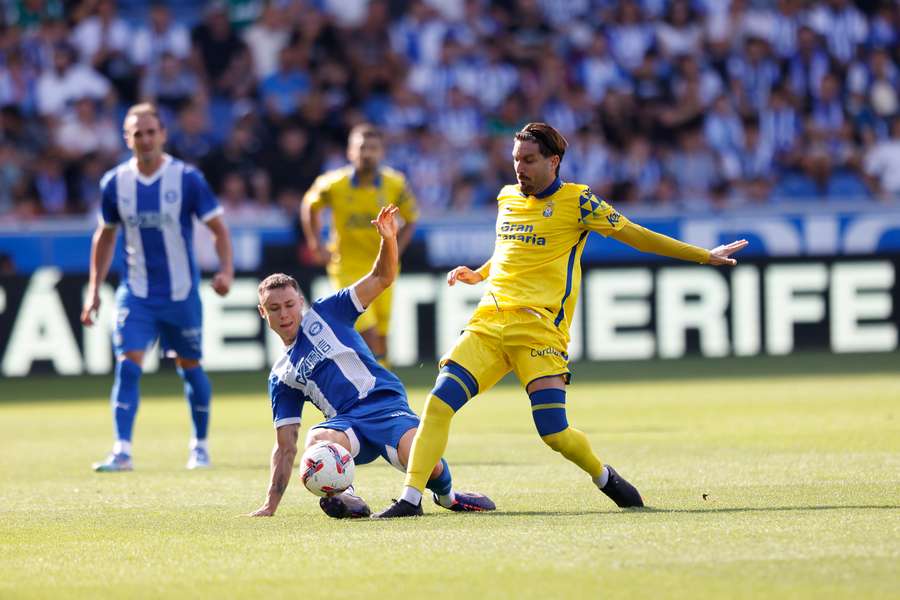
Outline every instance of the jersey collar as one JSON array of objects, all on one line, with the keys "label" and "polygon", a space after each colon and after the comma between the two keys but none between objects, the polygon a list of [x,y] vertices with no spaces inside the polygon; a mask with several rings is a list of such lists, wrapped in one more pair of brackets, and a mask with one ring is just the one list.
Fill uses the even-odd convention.
[{"label": "jersey collar", "polygon": [[138,181],[144,185],[151,185],[162,173],[168,165],[172,162],[173,158],[167,154],[163,154],[163,159],[159,168],[152,174],[148,176],[144,175],[139,171],[136,158],[132,157],[129,161],[129,167],[135,174]]},{"label": "jersey collar", "polygon": [[[351,170],[350,181],[351,186],[355,188],[359,186],[359,179],[355,168]],[[382,181],[381,170],[380,168],[376,170],[375,176],[373,179],[373,186],[380,189]]]},{"label": "jersey collar", "polygon": [[546,189],[541,192],[534,194],[534,197],[538,199],[543,199],[548,197],[552,195],[558,191],[561,187],[562,183],[561,179],[557,176],[554,180]]}]

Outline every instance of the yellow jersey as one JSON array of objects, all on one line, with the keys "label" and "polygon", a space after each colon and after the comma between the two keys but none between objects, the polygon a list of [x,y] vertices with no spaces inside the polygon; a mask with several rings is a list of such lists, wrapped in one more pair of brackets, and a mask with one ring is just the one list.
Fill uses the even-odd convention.
[{"label": "yellow jersey", "polygon": [[527,308],[552,321],[567,336],[581,282],[581,257],[588,234],[593,230],[605,236],[623,228],[628,220],[607,203],[597,198],[586,185],[562,182],[557,178],[547,190],[535,196],[524,196],[518,185],[507,185],[499,192],[495,247],[490,263],[486,291],[475,312]]},{"label": "yellow jersey", "polygon": [[361,186],[351,165],[321,174],[303,197],[314,211],[330,207],[332,216],[328,247],[332,258],[327,267],[328,273],[334,276],[361,277],[370,270],[380,244],[380,235],[370,222],[377,216],[381,208],[389,204],[396,205],[403,220],[410,224],[418,219],[417,203],[409,189],[405,178],[400,172],[385,166],[380,167],[372,184]]}]

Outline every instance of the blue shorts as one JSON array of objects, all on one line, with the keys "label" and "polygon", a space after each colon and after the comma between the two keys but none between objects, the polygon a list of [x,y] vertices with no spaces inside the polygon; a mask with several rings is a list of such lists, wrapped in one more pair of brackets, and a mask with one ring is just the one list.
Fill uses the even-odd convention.
[{"label": "blue shorts", "polygon": [[167,354],[175,353],[179,358],[192,359],[200,359],[202,355],[202,308],[199,296],[195,289],[184,301],[174,301],[162,298],[139,298],[129,293],[125,286],[120,286],[116,294],[116,304],[117,310],[116,325],[113,337],[116,355],[131,351],[145,351],[159,338],[161,351]]},{"label": "blue shorts", "polygon": [[419,427],[419,417],[411,410],[405,397],[400,395],[392,395],[378,399],[365,399],[363,403],[343,413],[315,425],[310,432],[320,429],[330,429],[344,432],[349,438],[353,457],[356,464],[368,464],[380,456],[399,470],[406,471],[399,460],[397,450],[401,438],[408,430]]}]

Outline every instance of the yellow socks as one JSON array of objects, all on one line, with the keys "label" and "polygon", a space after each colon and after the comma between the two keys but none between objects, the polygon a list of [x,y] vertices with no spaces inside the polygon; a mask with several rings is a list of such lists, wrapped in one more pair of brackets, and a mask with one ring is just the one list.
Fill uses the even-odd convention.
[{"label": "yellow socks", "polygon": [[560,453],[567,459],[585,471],[593,478],[599,477],[603,471],[603,464],[593,451],[586,434],[570,426],[560,432],[540,437],[552,449]]}]

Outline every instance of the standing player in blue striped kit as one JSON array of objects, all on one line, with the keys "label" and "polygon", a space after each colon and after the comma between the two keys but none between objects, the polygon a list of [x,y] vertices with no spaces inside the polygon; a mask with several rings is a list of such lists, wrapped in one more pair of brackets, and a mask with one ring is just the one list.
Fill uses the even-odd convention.
[{"label": "standing player in blue striped kit", "polygon": [[[355,328],[356,321],[375,300],[394,283],[398,270],[397,207],[390,205],[382,208],[373,223],[381,237],[380,248],[370,273],[352,285],[307,307],[295,278],[279,273],[271,275],[261,282],[258,289],[260,314],[285,344],[285,351],[270,371],[269,386],[276,440],[271,460],[270,483],[265,503],[249,516],[273,516],[287,487],[298,448],[297,443],[303,407],[307,400],[323,412],[327,419],[310,429],[306,439],[307,447],[319,441],[330,441],[344,446],[359,464],[366,464],[381,456],[399,470],[405,471],[412,441],[420,421],[409,407],[404,388],[398,377],[381,365]],[[474,512],[495,510],[494,502],[479,493],[454,491],[447,461],[439,457],[429,474],[426,486],[439,506],[455,512]],[[320,508],[332,518],[358,518],[370,516],[370,508],[351,488],[340,494],[320,499]]]},{"label": "standing player in blue striped kit", "polygon": [[233,279],[232,251],[229,232],[221,217],[223,211],[200,172],[163,152],[167,134],[155,106],[144,103],[130,107],[123,124],[124,138],[134,157],[109,171],[101,181],[102,197],[99,223],[92,240],[89,288],[81,316],[82,324],[93,325],[100,304],[99,287],[108,273],[115,248],[118,225],[123,227],[127,266],[116,294],[117,314],[114,342],[117,359],[111,399],[116,437],[112,453],[103,461],[92,465],[97,472],[129,471],[133,469],[131,454],[132,430],[139,402],[139,383],[145,351],[158,339],[162,350],[175,356],[177,370],[182,379],[194,426],[187,469],[210,467],[207,443],[211,386],[200,362],[202,355],[202,310],[198,288],[200,274],[193,255],[193,220],[195,216],[213,232],[220,267],[211,284],[218,295],[227,295]]}]

